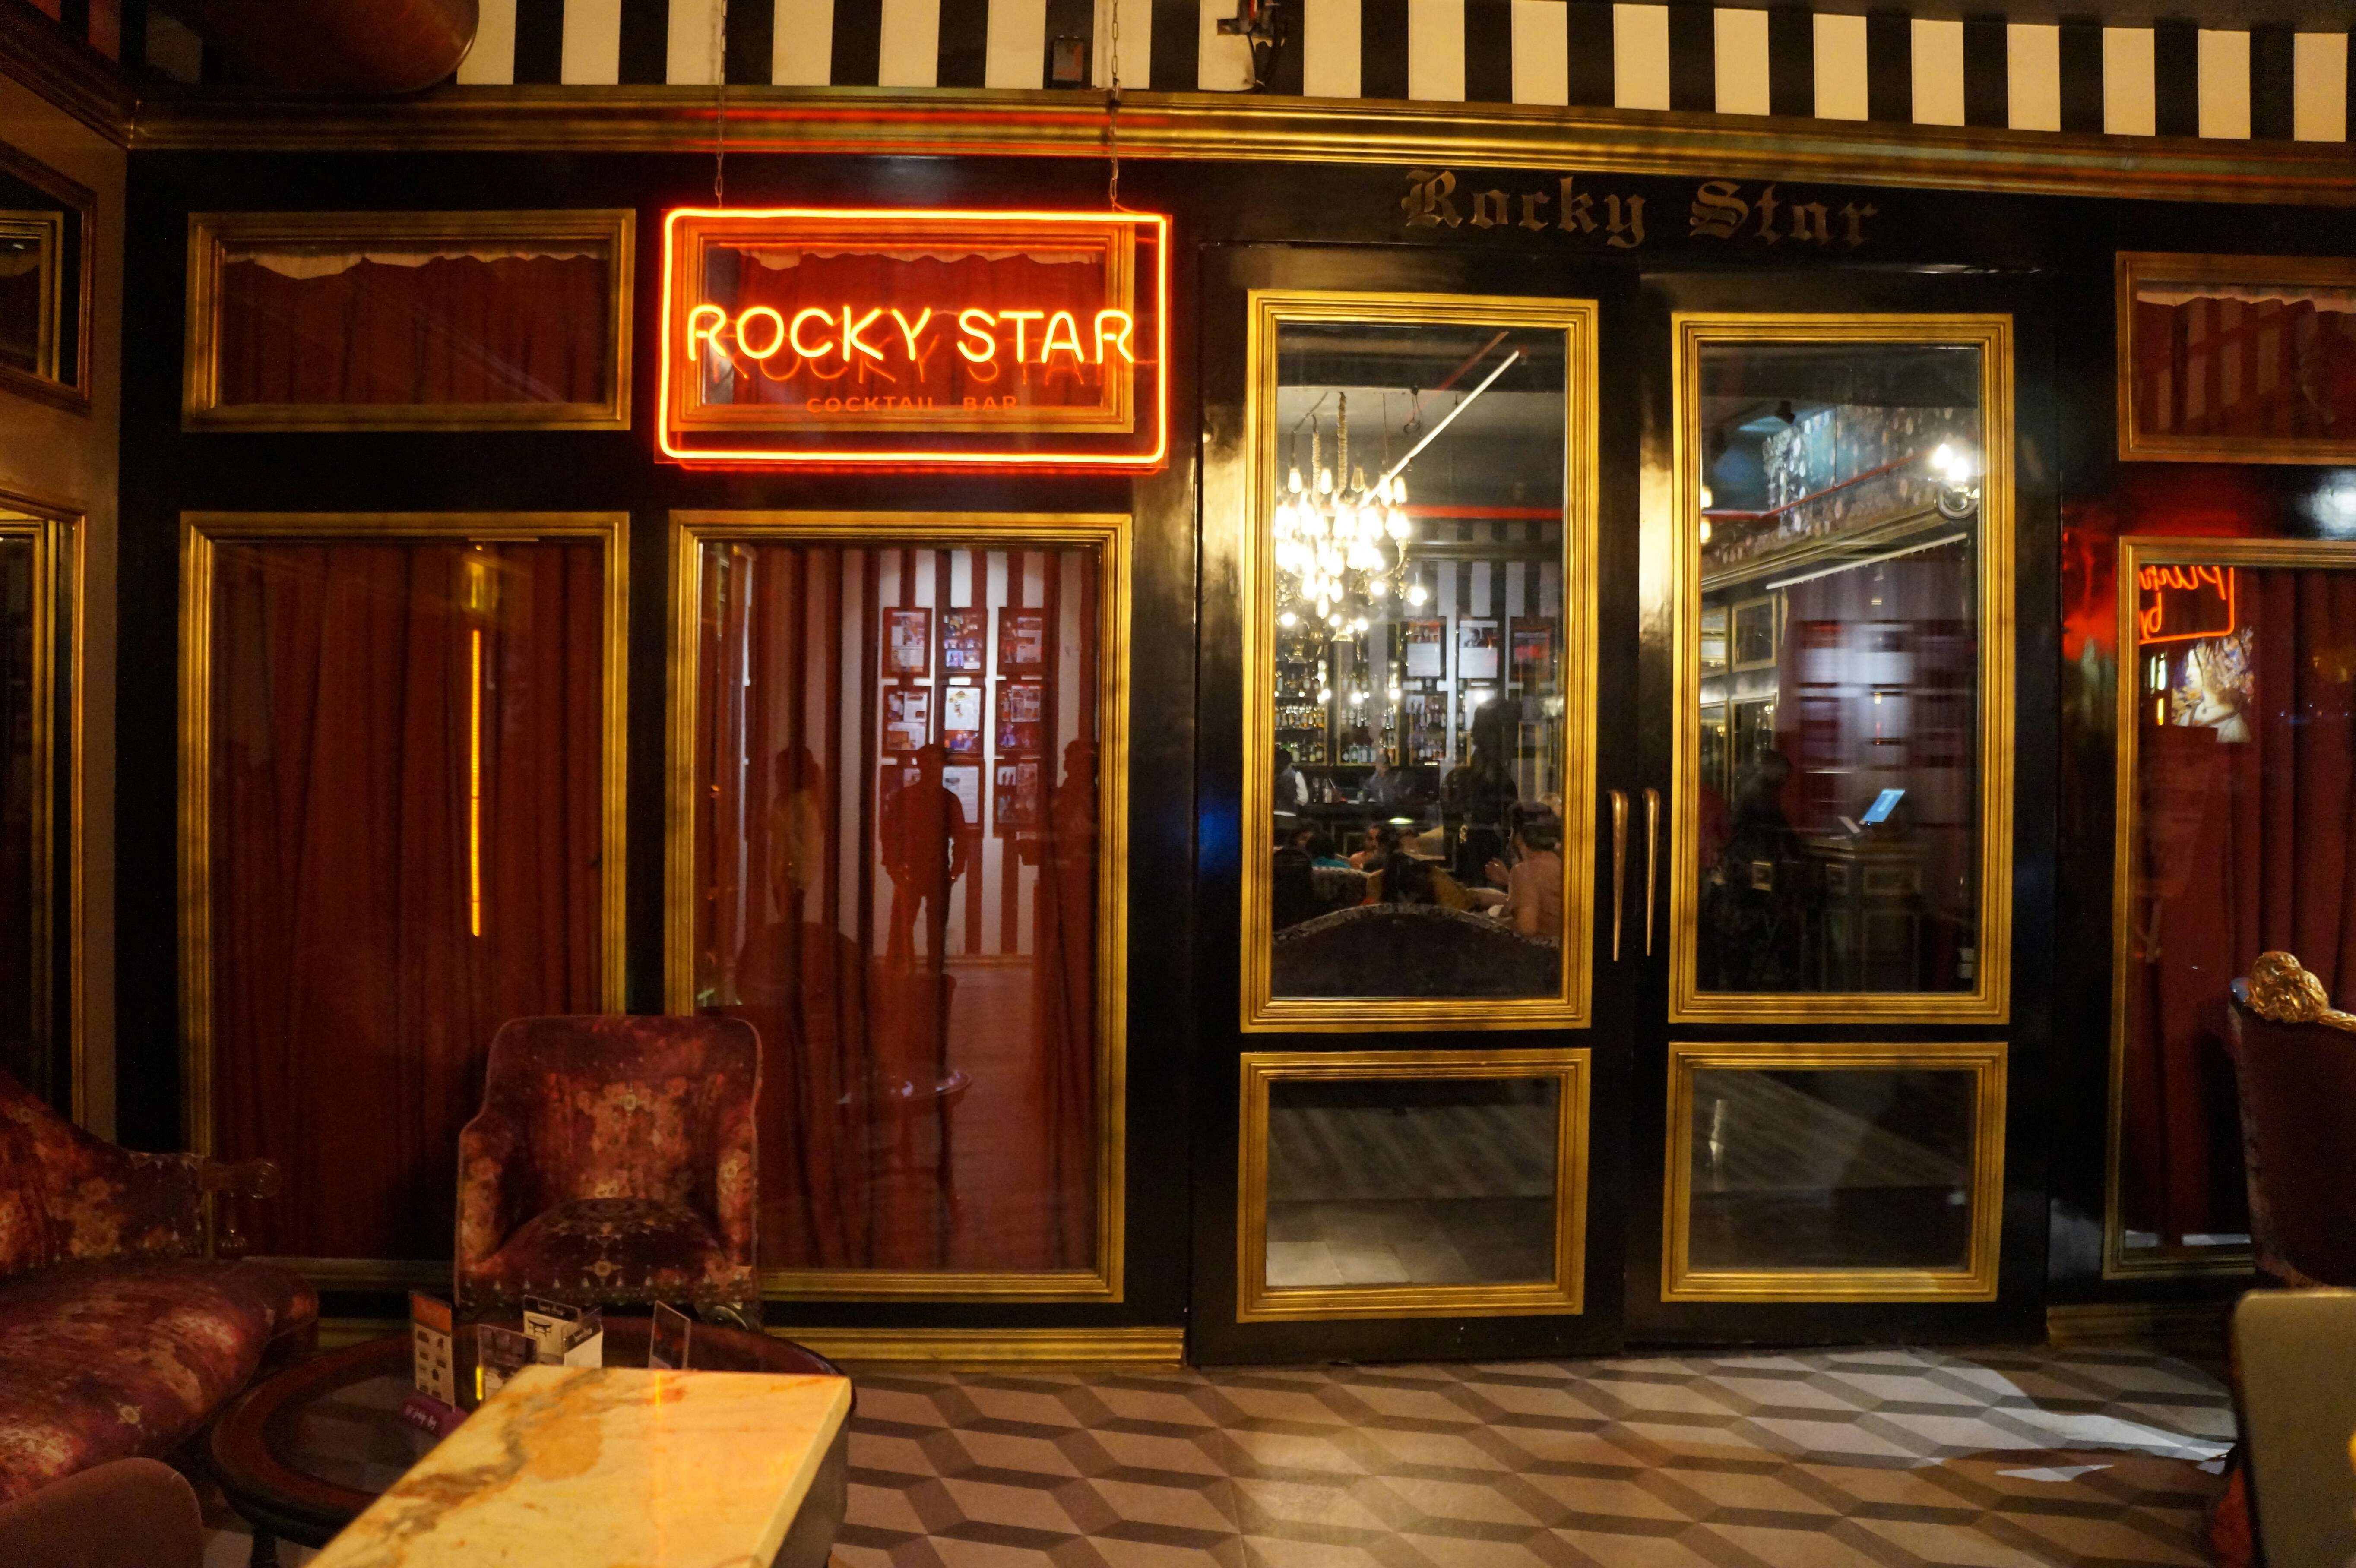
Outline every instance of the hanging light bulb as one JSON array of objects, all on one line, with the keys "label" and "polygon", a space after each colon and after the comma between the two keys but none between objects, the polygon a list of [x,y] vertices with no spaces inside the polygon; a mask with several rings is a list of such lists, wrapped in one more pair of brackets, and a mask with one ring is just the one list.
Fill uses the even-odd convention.
[{"label": "hanging light bulb", "polygon": [[1280,613],[1278,617],[1278,624],[1282,628],[1289,630],[1298,625],[1298,617],[1293,612],[1286,611]]},{"label": "hanging light bulb", "polygon": [[1419,607],[1425,603],[1428,596],[1425,589],[1419,582],[1409,586],[1407,596],[1408,603],[1412,605]]}]

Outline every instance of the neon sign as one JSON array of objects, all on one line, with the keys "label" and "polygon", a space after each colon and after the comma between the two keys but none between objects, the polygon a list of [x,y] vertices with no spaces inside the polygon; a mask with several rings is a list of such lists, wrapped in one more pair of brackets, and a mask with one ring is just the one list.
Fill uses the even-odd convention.
[{"label": "neon sign", "polygon": [[2137,641],[2145,645],[2216,638],[2231,635],[2237,627],[2237,586],[2235,568],[2211,565],[2144,565],[2137,569]]},{"label": "neon sign", "polygon": [[678,209],[666,217],[658,439],[662,455],[685,464],[1155,469],[1166,457],[1167,219],[1130,213],[951,212],[783,208],[760,210]]}]

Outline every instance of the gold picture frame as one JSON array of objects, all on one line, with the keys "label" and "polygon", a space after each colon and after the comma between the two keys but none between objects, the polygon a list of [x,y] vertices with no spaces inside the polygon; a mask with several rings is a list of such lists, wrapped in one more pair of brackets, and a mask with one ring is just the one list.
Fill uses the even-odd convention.
[{"label": "gold picture frame", "polygon": [[[1584,1309],[1589,1125],[1592,1047],[1561,1049],[1428,1052],[1398,1051],[1281,1052],[1246,1052],[1240,1058],[1237,1205],[1237,1322],[1581,1314]],[[1269,1287],[1266,1278],[1270,1085],[1284,1081],[1424,1083],[1545,1078],[1557,1083],[1555,1230],[1552,1277],[1541,1281],[1455,1285]]]},{"label": "gold picture frame", "polygon": [[2302,539],[2126,535],[2118,539],[2115,720],[2116,732],[2112,881],[2112,972],[2106,1105],[2103,1275],[2108,1279],[2248,1275],[2255,1255],[2253,1246],[2127,1248],[2123,1207],[2128,997],[2136,945],[2134,843],[2140,827],[2136,782],[2140,758],[2140,682],[2137,673],[2137,573],[2146,566],[2190,565],[2269,569],[2356,570],[2356,542]]},{"label": "gold picture frame", "polygon": [[[33,779],[28,799],[30,910],[32,1046],[45,1060],[55,1058],[57,999],[63,989],[68,1081],[61,1086],[38,1081],[28,1086],[47,1099],[62,1086],[74,1123],[87,1127],[92,1109],[84,1030],[82,847],[83,841],[83,579],[80,514],[12,492],[0,490],[0,540],[23,540],[32,549],[28,711]],[[56,935],[61,886],[67,934],[61,974]],[[66,777],[59,779],[59,745],[66,747]],[[63,711],[59,702],[60,660],[66,688]],[[59,844],[59,814],[66,819],[64,843]]]},{"label": "gold picture frame", "polygon": [[[35,372],[0,364],[0,387],[77,412],[88,413],[91,401],[96,193],[13,146],[0,141],[0,173],[37,189],[59,202],[57,209],[12,209],[0,215],[9,229],[46,239],[48,256],[41,290],[43,313]],[[70,214],[75,226],[73,276],[66,276],[66,221]],[[59,376],[59,360],[70,337],[75,354],[71,376]],[[74,301],[74,317],[70,331],[62,316],[67,299]]]},{"label": "gold picture frame", "polygon": [[[2003,1041],[1800,1044],[1756,1041],[1670,1043],[1664,1199],[1661,1295],[1662,1301],[1887,1302],[1910,1300],[1987,1301],[1996,1299],[2003,1220],[2007,1047]],[[1955,1270],[1907,1268],[1695,1270],[1690,1264],[1694,1075],[1698,1071],[1968,1071],[1976,1074],[1969,1250],[1965,1266]]]},{"label": "gold picture frame", "polygon": [[1592,845],[1597,816],[1594,740],[1597,654],[1597,304],[1590,300],[1484,295],[1256,289],[1250,292],[1245,459],[1247,508],[1240,563],[1243,587],[1244,755],[1240,814],[1245,824],[1268,824],[1273,813],[1277,585],[1271,532],[1280,475],[1276,410],[1279,335],[1284,325],[1458,325],[1560,331],[1565,344],[1564,497],[1560,656],[1563,691],[1563,908],[1566,913],[1559,986],[1553,996],[1521,997],[1308,998],[1274,997],[1271,972],[1273,844],[1257,828],[1241,833],[1241,1029],[1244,1032],[1375,1033],[1586,1028],[1590,1019]]},{"label": "gold picture frame", "polygon": [[[2115,259],[2117,451],[2121,460],[2142,461],[2298,464],[2356,464],[2356,437],[2172,434],[2150,429],[2143,416],[2158,393],[2137,375],[2136,350],[2136,306],[2142,289],[2173,284],[2263,292],[2269,288],[2345,290],[2356,306],[2356,261],[2339,256],[2262,256],[2123,251]],[[2259,357],[2250,366],[2248,384],[2256,387],[2277,373]]]},{"label": "gold picture frame", "polygon": [[1096,952],[1097,1127],[1097,1222],[1094,1268],[1018,1272],[860,1269],[763,1270],[762,1289],[771,1299],[1120,1302],[1125,1289],[1126,1049],[1130,636],[1133,522],[1128,514],[682,510],[670,513],[672,591],[667,725],[664,901],[665,1008],[675,1015],[693,1012],[696,999],[694,797],[703,551],[713,541],[991,549],[1094,548],[1101,552],[1097,702],[1098,774]]},{"label": "gold picture frame", "polygon": [[[1676,1024],[1945,1023],[1998,1025],[2009,1019],[2013,833],[2015,574],[2013,490],[2013,324],[2009,315],[1873,315],[1678,313],[1673,317],[1675,417],[1670,485],[1670,581],[1677,715],[1673,761],[1669,1020]],[[1702,542],[1699,389],[1703,350],[1713,347],[1787,344],[1973,347],[1979,352],[1983,454],[1976,576],[1979,613],[1977,662],[1979,957],[1971,991],[1707,993],[1698,985]]]},{"label": "gold picture frame", "polygon": [[[191,213],[189,219],[182,414],[184,429],[266,431],[628,430],[630,422],[633,283],[636,257],[636,212],[630,208],[543,211]],[[221,295],[224,268],[231,251],[274,245],[487,246],[601,244],[609,259],[605,322],[608,342],[602,394],[596,401],[572,403],[264,403],[225,405],[220,400]]]},{"label": "gold picture frame", "polygon": [[[527,542],[566,539],[597,542],[605,552],[601,670],[603,708],[600,897],[600,1005],[607,1013],[625,1011],[628,579],[627,513],[230,513],[186,512],[181,518],[178,852],[182,1106],[182,1142],[189,1151],[214,1154],[213,1072],[215,1041],[211,784],[213,598],[219,545],[437,541]],[[282,1259],[320,1281],[352,1289],[403,1289],[435,1276],[447,1283],[447,1263],[426,1260]]]}]

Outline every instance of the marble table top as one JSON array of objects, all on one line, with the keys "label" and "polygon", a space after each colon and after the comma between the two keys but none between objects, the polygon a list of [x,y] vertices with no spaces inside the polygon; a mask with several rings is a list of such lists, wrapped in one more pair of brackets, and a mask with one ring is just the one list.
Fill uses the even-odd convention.
[{"label": "marble table top", "polygon": [[768,1564],[783,1540],[851,1403],[848,1379],[759,1373],[532,1367],[522,1371],[378,1499],[314,1560],[313,1568],[738,1568]]}]

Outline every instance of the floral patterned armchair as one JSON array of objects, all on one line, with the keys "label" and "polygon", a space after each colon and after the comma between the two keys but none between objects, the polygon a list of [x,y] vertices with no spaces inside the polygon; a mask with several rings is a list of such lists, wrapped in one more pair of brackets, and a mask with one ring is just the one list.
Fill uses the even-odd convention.
[{"label": "floral patterned armchair", "polygon": [[[224,1166],[190,1154],[137,1154],[76,1128],[15,1080],[0,1073],[0,1504],[103,1462],[163,1454],[194,1433],[265,1364],[307,1347],[316,1328],[317,1297],[300,1277],[283,1269],[208,1253],[208,1198],[216,1192],[262,1197],[275,1189],[276,1170],[262,1161]],[[220,1228],[219,1252],[242,1250],[232,1223]]]},{"label": "floral patterned armchair", "polygon": [[760,1309],[754,1233],[756,1205],[755,1119],[760,1044],[753,1028],[737,1019],[698,1017],[598,1016],[522,1019],[505,1023],[491,1044],[482,1110],[460,1134],[455,1293],[460,1312],[474,1317],[513,1309],[527,1294],[581,1305],[689,1301],[707,1315],[756,1325]]}]

